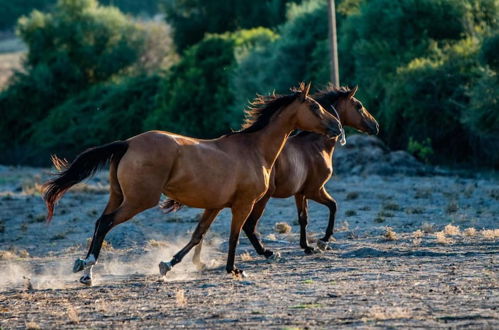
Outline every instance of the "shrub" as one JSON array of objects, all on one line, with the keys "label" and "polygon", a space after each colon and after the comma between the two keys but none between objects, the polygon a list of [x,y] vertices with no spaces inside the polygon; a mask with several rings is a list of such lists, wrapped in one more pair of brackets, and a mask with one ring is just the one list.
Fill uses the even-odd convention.
[{"label": "shrub", "polygon": [[[170,65],[175,59],[167,28],[163,24],[151,23],[142,25],[134,22],[115,8],[99,6],[95,0],[59,0],[51,13],[32,12],[29,17],[24,17],[19,20],[18,33],[28,46],[29,50],[25,60],[23,70],[12,77],[6,90],[0,94],[0,114],[2,118],[0,125],[0,147],[11,150],[0,157],[0,161],[16,162],[30,152],[29,141],[36,123],[48,116],[50,110],[93,85],[116,79],[120,76],[150,71]],[[150,46],[152,38],[161,42],[161,46],[145,47]],[[71,112],[71,108],[61,107]]]},{"label": "shrub", "polygon": [[325,85],[329,79],[328,56],[324,57],[329,51],[328,45],[324,41],[328,35],[327,7],[325,1],[311,0],[299,5],[290,6],[288,13],[288,21],[277,29],[280,37],[249,52],[246,57],[240,59],[239,64],[234,73],[232,84],[238,92],[236,107],[240,108],[246,104],[248,99],[252,99],[256,93],[267,94],[273,91],[280,93],[287,93],[290,87],[297,85],[300,81],[310,81],[314,79],[314,86]]},{"label": "shrub", "polygon": [[118,83],[105,83],[97,85],[71,98],[51,111],[49,115],[35,126],[34,133],[30,141],[33,151],[29,161],[33,163],[41,163],[49,160],[44,158],[36,159],[45,155],[52,153],[71,159],[78,153],[89,147],[106,143],[121,139],[125,139],[142,132],[142,121],[156,106],[156,99],[161,79],[158,75],[128,78]]},{"label": "shrub", "polygon": [[452,46],[442,48],[436,47],[428,57],[416,58],[407,65],[399,69],[397,76],[393,78],[381,107],[380,121],[384,123],[385,136],[392,147],[403,148],[409,145],[409,138],[420,143],[428,142],[425,147],[429,150],[434,149],[436,160],[464,161],[468,159],[471,148],[465,128],[461,124],[461,116],[467,107],[469,100],[467,93],[469,87],[479,76],[479,64],[477,60],[478,44],[472,39],[466,39]]},{"label": "shrub", "polygon": [[230,73],[235,64],[234,51],[234,41],[221,36],[209,36],[199,43],[186,50],[180,62],[172,67],[160,88],[158,106],[156,110],[149,115],[144,124],[144,129],[162,129],[188,135],[206,138],[215,137],[237,126],[238,114],[230,110],[230,106],[233,102],[233,97],[229,87]]},{"label": "shrub", "polygon": [[238,29],[247,29],[255,27],[270,27],[275,26],[281,23],[285,20],[285,9],[288,3],[297,2],[301,0],[272,0],[234,1],[229,3],[223,0],[214,0],[210,1],[198,0],[192,0],[188,1],[180,0],[165,1],[163,9],[166,15],[167,22],[173,26],[174,30],[174,39],[178,49],[182,51],[202,40],[206,33],[216,33],[220,34],[229,31],[234,31]]}]

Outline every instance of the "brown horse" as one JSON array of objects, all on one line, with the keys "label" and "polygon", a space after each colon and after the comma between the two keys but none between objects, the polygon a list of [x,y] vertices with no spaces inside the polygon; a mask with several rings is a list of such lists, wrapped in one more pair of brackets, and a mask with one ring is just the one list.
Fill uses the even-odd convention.
[{"label": "brown horse", "polygon": [[162,193],[183,204],[193,207],[206,209],[204,214],[187,245],[175,255],[171,261],[159,263],[160,272],[163,276],[188,253],[190,249],[199,243],[220,210],[226,207],[232,208],[232,220],[226,271],[241,276],[242,271],[234,267],[235,251],[241,228],[256,203],[268,189],[271,170],[289,135],[295,129],[307,130],[334,137],[339,135],[341,126],[338,120],[308,96],[310,85],[306,87],[302,84],[300,89],[289,95],[278,97],[261,97],[253,103],[254,107],[247,112],[248,118],[242,130],[211,140],[202,140],[161,131],[150,131],[128,139],[89,149],[78,156],[69,167],[57,158],[53,158],[54,165],[65,168],[58,176],[44,185],[44,197],[48,210],[48,220],[52,217],[55,204],[69,188],[92,174],[110,160],[110,197],[104,212],[96,222],[94,234],[86,259],[76,259],[73,272],[85,271],[79,282],[91,284],[92,266],[96,263],[105,236],[110,229],[128,220],[138,213],[157,205]]},{"label": "brown horse", "polygon": [[[337,203],[328,193],[325,189],[325,184],[331,177],[333,170],[332,157],[337,139],[308,132],[302,132],[289,138],[283,150],[277,159],[271,175],[269,190],[255,205],[243,228],[243,229],[259,255],[263,255],[267,258],[275,257],[273,252],[263,247],[255,231],[258,222],[270,197],[281,198],[295,197],[300,227],[300,245],[307,254],[314,253],[315,249],[307,244],[306,229],[308,221],[307,204],[308,198],[328,207],[330,212],[329,221],[324,237],[318,241],[318,248],[325,249],[333,232]],[[326,89],[312,96],[325,108],[338,114],[342,125],[352,127],[362,132],[370,134],[377,134],[379,130],[378,122],[373,117],[354,96],[358,89],[338,88],[331,86]],[[199,264],[201,244],[196,247],[193,262]]]}]

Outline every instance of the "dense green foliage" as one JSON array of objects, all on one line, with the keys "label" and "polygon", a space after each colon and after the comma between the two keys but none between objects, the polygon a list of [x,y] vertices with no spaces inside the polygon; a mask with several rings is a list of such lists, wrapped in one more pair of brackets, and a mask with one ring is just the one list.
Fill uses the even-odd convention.
[{"label": "dense green foliage", "polygon": [[194,44],[203,39],[205,33],[222,33],[239,29],[246,29],[254,27],[273,27],[285,21],[286,5],[290,2],[300,2],[300,0],[264,0],[242,1],[212,0],[208,1],[204,0],[166,0],[164,6],[164,10],[166,14],[168,23],[172,24],[174,31],[174,40],[179,50],[183,50],[189,46]]},{"label": "dense green foliage", "polygon": [[0,30],[12,29],[16,22],[19,17],[28,13],[33,9],[44,10],[55,4],[55,0],[25,0],[21,1],[5,0],[0,0]]},{"label": "dense green foliage", "polygon": [[[0,146],[3,151],[0,162],[20,162],[39,163],[48,152],[58,152],[69,158],[86,147],[128,137],[147,129],[162,129],[205,138],[215,137],[237,128],[242,120],[242,111],[255,94],[284,93],[301,81],[311,81],[317,89],[329,82],[329,53],[327,0],[264,0],[252,1],[150,0],[141,2],[126,0],[103,0],[99,3],[115,5],[128,13],[153,14],[159,3],[173,29],[158,23],[139,23],[112,7],[98,6],[96,0],[59,0],[57,6],[48,1],[26,1],[26,8],[54,8],[46,14],[36,11],[19,21],[17,30],[29,48],[23,70],[12,77],[7,89],[0,93]],[[379,120],[382,138],[393,148],[407,150],[424,161],[449,163],[472,162],[482,165],[499,166],[499,107],[498,102],[499,0],[336,0],[341,80],[344,85],[359,85],[358,97]],[[174,47],[182,52],[180,59],[174,52]]]},{"label": "dense green foliage", "polygon": [[46,14],[36,11],[29,16],[21,19],[18,26],[19,34],[30,49],[25,61],[24,71],[16,74],[7,90],[0,95],[0,109],[3,120],[0,125],[1,143],[14,141],[24,143],[31,133],[34,123],[47,116],[50,109],[62,102],[69,96],[87,88],[93,84],[105,81],[136,62],[141,52],[141,45],[144,39],[140,28],[130,21],[116,9],[100,7],[92,0],[61,0],[53,13]]},{"label": "dense green foliage", "polygon": [[[47,10],[51,8],[56,4],[57,0],[0,0],[0,30],[12,29],[19,17],[29,14],[33,9],[42,10]],[[99,0],[100,4],[114,6],[126,13],[133,14],[146,15],[150,16],[156,14],[159,10],[159,3],[163,0]]]},{"label": "dense green foliage", "polygon": [[156,97],[160,84],[161,78],[156,75],[150,75],[125,79],[117,83],[106,83],[98,84],[83,92],[71,98],[51,111],[49,115],[37,124],[29,143],[36,148],[37,152],[30,155],[29,162],[36,162],[36,157],[56,152],[64,156],[72,156],[89,147],[120,139],[124,139],[142,132],[142,120],[156,104]]},{"label": "dense green foliage", "polygon": [[229,130],[237,116],[228,108],[232,101],[232,95],[229,91],[229,73],[235,62],[233,49],[234,45],[232,40],[216,36],[205,39],[187,50],[179,63],[172,67],[170,73],[165,79],[160,89],[158,106],[145,121],[145,129],[162,129],[200,137],[215,137]]}]

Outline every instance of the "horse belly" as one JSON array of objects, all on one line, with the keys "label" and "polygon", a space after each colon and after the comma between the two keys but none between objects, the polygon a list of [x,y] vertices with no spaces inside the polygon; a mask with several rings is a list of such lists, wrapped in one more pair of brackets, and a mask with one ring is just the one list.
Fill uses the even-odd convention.
[{"label": "horse belly", "polygon": [[287,198],[292,196],[300,192],[303,188],[305,182],[307,178],[307,171],[303,163],[295,162],[288,162],[286,166],[282,166],[275,167],[276,172],[275,183],[275,189],[271,197],[282,198]]},{"label": "horse belly", "polygon": [[217,156],[204,159],[195,155],[180,157],[172,171],[168,180],[164,186],[163,193],[169,197],[181,203],[192,207],[201,208],[222,208],[229,205],[234,195],[236,184],[236,180],[234,172],[230,170],[230,164],[221,160],[217,160]]}]

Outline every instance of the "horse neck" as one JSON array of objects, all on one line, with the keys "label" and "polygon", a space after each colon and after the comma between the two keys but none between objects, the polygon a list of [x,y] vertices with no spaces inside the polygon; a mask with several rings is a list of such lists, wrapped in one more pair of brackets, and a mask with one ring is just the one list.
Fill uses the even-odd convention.
[{"label": "horse neck", "polygon": [[326,152],[332,156],[334,152],[335,146],[338,138],[337,137],[333,138],[330,138],[326,136],[322,136],[322,149]]},{"label": "horse neck", "polygon": [[284,146],[288,137],[295,128],[294,116],[290,111],[286,111],[286,109],[282,109],[279,113],[274,116],[267,126],[257,132],[258,136],[256,140],[258,145],[258,149],[262,151],[263,157],[265,162],[265,166],[267,169],[271,169]]}]

